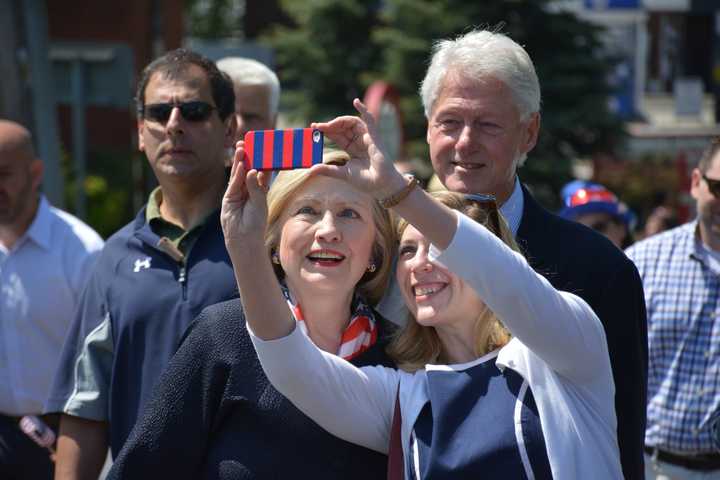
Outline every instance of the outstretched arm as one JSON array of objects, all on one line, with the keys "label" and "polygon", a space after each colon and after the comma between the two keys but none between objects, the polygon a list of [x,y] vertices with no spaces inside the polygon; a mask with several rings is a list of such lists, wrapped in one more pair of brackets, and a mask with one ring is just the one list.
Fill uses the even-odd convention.
[{"label": "outstretched arm", "polygon": [[221,221],[227,249],[232,263],[248,325],[259,338],[266,340],[280,338],[288,335],[295,327],[295,322],[287,305],[269,259],[265,253],[264,237],[267,221],[267,193],[269,179],[267,173],[254,170],[247,171],[243,163],[245,157],[244,144],[241,140],[237,145],[228,186],[222,202]]},{"label": "outstretched arm", "polygon": [[295,329],[289,336],[276,340],[265,342],[250,333],[264,371],[273,385],[299,409],[328,432],[342,439],[382,453],[387,453],[395,396],[397,391],[400,374],[397,370],[379,366],[358,368],[341,358],[318,349],[299,329]]}]

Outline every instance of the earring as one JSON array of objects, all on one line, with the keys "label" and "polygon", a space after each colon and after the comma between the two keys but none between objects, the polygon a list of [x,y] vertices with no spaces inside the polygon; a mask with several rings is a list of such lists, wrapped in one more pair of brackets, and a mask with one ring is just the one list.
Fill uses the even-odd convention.
[{"label": "earring", "polygon": [[367,270],[369,273],[373,273],[375,272],[377,267],[376,267],[375,263],[372,263],[368,266]]},{"label": "earring", "polygon": [[280,265],[280,260],[278,255],[277,252],[273,251],[271,255],[271,260],[273,264]]}]

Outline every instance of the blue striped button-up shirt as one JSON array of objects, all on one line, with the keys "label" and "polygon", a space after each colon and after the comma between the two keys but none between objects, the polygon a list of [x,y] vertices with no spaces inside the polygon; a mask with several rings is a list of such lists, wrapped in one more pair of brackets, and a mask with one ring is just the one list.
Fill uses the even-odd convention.
[{"label": "blue striped button-up shirt", "polygon": [[649,351],[646,445],[684,454],[709,453],[714,451],[709,418],[720,406],[720,321],[716,321],[720,313],[720,273],[710,260],[708,251],[702,247],[696,234],[698,222],[694,221],[635,244],[625,252],[635,262],[643,281],[647,308]]}]

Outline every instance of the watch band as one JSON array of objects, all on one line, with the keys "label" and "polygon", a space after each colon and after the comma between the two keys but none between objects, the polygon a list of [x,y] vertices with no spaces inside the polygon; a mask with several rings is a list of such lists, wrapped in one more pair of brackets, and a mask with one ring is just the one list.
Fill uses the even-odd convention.
[{"label": "watch band", "polygon": [[379,200],[379,203],[383,208],[388,209],[394,207],[406,198],[418,184],[418,179],[414,176],[409,174],[404,176],[408,179],[407,185],[397,192],[383,199]]}]

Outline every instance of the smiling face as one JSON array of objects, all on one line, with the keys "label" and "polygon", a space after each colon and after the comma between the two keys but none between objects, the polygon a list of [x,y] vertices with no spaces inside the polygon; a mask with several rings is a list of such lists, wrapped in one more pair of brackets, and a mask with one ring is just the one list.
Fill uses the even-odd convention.
[{"label": "smiling face", "polygon": [[[215,179],[224,174],[225,148],[232,146],[234,137],[234,118],[231,114],[223,123],[215,109],[207,119],[199,121],[189,121],[182,116],[179,108],[173,108],[169,118],[165,124],[148,118],[138,120],[139,148],[145,153],[156,176],[161,183],[165,180],[176,181],[190,181],[198,185],[204,184],[203,180],[209,178]],[[206,72],[196,65],[189,65],[184,73],[168,79],[163,71],[159,71],[153,74],[145,90],[145,105],[201,101],[217,108],[213,100],[209,81]]]},{"label": "smiling face", "polygon": [[288,286],[300,299],[320,294],[351,296],[357,284],[365,273],[371,261],[371,253],[376,231],[372,215],[372,197],[355,189],[343,181],[327,177],[318,176],[310,179],[299,189],[288,203],[280,219],[282,225],[278,253]]},{"label": "smiling face", "polygon": [[539,128],[539,113],[532,114],[528,120],[522,121],[509,88],[502,82],[492,77],[487,78],[483,81],[469,80],[457,74],[447,73],[428,122],[427,138],[433,167],[441,182],[451,191],[466,193],[477,193],[494,194],[502,204],[512,193],[517,165],[522,156],[534,148]]},{"label": "smiling face", "polygon": [[457,276],[438,263],[431,262],[428,257],[430,242],[412,226],[408,225],[401,236],[396,274],[406,305],[420,325],[436,327],[466,325],[468,329],[472,329],[479,314],[484,310],[484,304],[473,289]]}]

